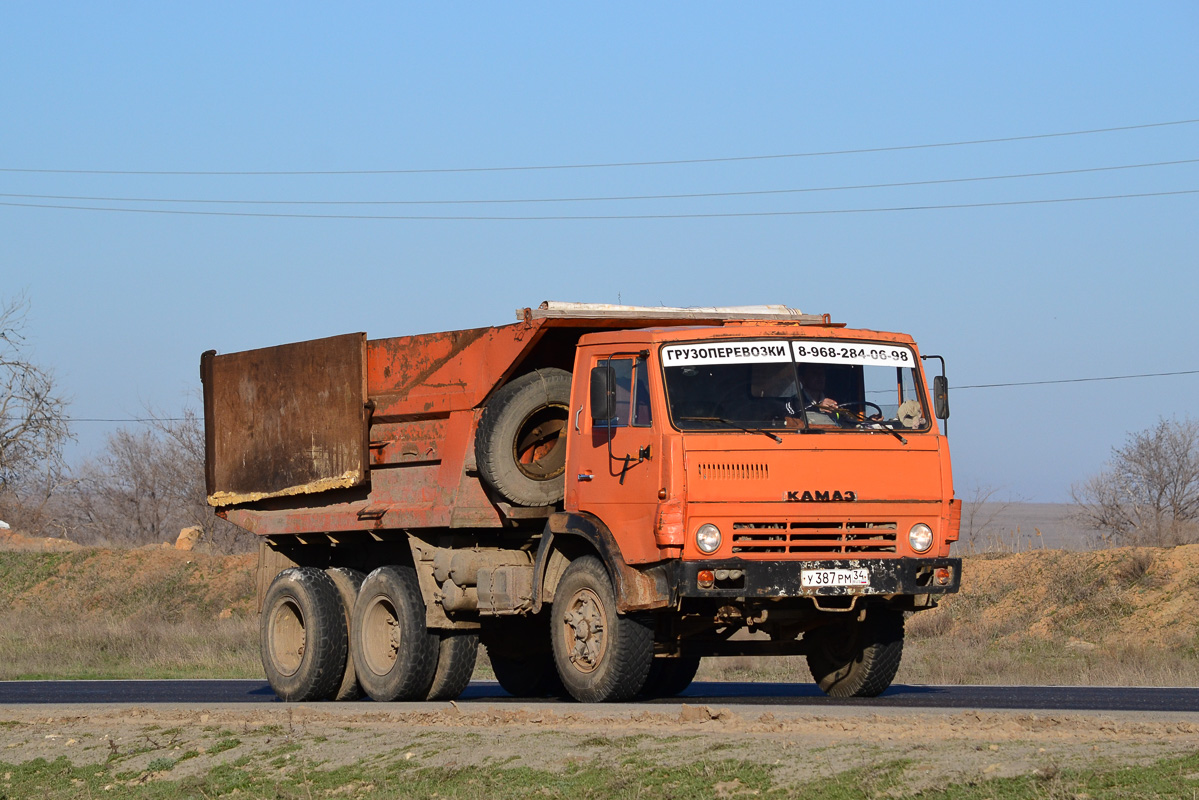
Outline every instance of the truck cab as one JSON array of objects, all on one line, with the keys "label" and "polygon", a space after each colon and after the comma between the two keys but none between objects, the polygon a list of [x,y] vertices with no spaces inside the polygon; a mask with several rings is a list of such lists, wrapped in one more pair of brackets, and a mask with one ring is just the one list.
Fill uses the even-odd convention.
[{"label": "truck cab", "polygon": [[[678,640],[679,651],[754,653],[753,644],[731,644],[721,635],[731,626],[765,632],[777,643],[794,640],[800,630],[868,613],[891,616],[931,605],[933,594],[956,589],[960,578],[960,560],[949,558],[950,545],[957,537],[961,508],[953,497],[947,438],[938,431],[916,344],[907,336],[841,328],[747,323],[719,328],[662,328],[592,334],[581,338],[576,355],[567,448],[565,511],[591,518],[611,534],[626,564],[672,563],[674,600],[691,634]],[[788,650],[760,642],[759,652]]]}]

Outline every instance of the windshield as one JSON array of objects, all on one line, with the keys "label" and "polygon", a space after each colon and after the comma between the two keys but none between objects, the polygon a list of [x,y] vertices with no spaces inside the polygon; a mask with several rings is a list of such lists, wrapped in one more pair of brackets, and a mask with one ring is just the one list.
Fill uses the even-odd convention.
[{"label": "windshield", "polygon": [[726,340],[663,346],[661,353],[668,405],[673,423],[680,430],[746,429],[775,431],[808,429],[837,431],[924,430],[930,426],[917,379],[915,352],[905,345],[827,340]]}]

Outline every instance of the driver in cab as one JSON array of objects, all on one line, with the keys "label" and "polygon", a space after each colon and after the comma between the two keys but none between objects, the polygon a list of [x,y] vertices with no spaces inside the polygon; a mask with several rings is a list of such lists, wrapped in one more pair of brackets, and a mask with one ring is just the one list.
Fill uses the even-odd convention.
[{"label": "driver in cab", "polygon": [[[833,416],[839,407],[838,401],[825,395],[826,376],[823,365],[804,362],[798,365],[798,375],[800,383],[800,389],[797,396],[786,401],[784,405],[786,418],[798,421],[804,412],[809,410],[820,411]],[[794,391],[794,385],[790,388]]]}]

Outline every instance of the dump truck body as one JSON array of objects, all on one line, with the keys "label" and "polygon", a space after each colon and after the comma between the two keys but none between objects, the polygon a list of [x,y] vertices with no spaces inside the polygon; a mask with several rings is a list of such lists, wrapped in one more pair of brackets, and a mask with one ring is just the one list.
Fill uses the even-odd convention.
[{"label": "dump truck body", "polygon": [[[481,637],[505,689],[525,696],[563,690],[582,700],[608,700],[679,691],[704,655],[804,653],[821,688],[834,694],[876,694],[890,684],[902,645],[903,613],[933,607],[938,595],[958,589],[961,562],[948,556],[961,513],[953,494],[947,442],[933,418],[934,405],[915,343],[906,335],[845,328],[827,319],[779,308],[680,310],[542,305],[511,325],[378,340],[358,334],[203,359],[209,500],[222,516],[262,537],[260,565],[264,667],[284,697],[332,696],[328,678],[299,680],[286,675],[334,672],[378,699],[419,699],[455,690],[406,662],[465,664]],[[304,661],[312,635],[344,641],[340,665]],[[379,643],[419,618],[420,630],[407,633],[412,653]],[[321,597],[345,613],[340,627],[318,608]],[[885,667],[854,670],[864,651]]]}]

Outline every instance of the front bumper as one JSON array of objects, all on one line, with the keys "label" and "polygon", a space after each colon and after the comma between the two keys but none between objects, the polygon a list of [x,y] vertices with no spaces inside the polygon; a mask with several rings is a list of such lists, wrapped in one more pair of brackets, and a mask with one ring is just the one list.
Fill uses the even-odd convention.
[{"label": "front bumper", "polygon": [[[961,558],[891,558],[887,559],[855,559],[808,561],[764,561],[733,559],[682,562],[679,595],[686,597],[772,598],[785,597],[875,595],[895,596],[903,595],[942,594],[957,592],[960,586]],[[802,571],[826,569],[866,569],[868,576],[868,586],[828,586],[808,587],[802,586]],[[699,574],[702,569],[711,571],[718,577],[709,588],[700,586]],[[946,582],[938,581],[937,570],[949,570]],[[718,578],[722,571],[729,574],[741,573],[734,577]]]}]

